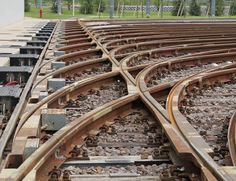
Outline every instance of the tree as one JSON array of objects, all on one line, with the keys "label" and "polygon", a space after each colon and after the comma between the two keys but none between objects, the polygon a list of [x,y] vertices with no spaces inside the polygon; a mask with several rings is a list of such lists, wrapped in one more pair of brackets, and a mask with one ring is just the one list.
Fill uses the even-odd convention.
[{"label": "tree", "polygon": [[30,6],[29,0],[24,0],[24,10],[25,12],[29,12],[31,7]]},{"label": "tree", "polygon": [[199,4],[198,4],[196,0],[192,0],[190,4],[189,10],[189,14],[192,16],[200,16],[201,14],[201,8]]},{"label": "tree", "polygon": [[217,0],[216,3],[216,16],[220,16],[223,15],[224,9],[224,4],[223,0]]},{"label": "tree", "polygon": [[92,14],[93,12],[93,0],[80,0],[80,5],[81,3],[80,9],[80,13],[85,14]]},{"label": "tree", "polygon": [[57,13],[57,9],[58,11],[57,6],[57,0],[52,0],[52,5],[51,10],[53,13]]},{"label": "tree", "polygon": [[105,4],[104,0],[95,0],[95,4],[94,2],[95,6],[95,9],[97,13],[99,9],[99,12],[104,12],[105,8],[106,8],[106,4]]},{"label": "tree", "polygon": [[233,16],[231,15],[236,15],[236,0],[233,0],[230,5],[230,8],[229,15]]},{"label": "tree", "polygon": [[[114,0],[114,10],[117,11],[118,5],[118,3],[122,4],[121,3],[123,4],[123,1],[121,0]],[[109,5],[105,3],[105,7],[107,5]]]},{"label": "tree", "polygon": [[171,12],[173,16],[181,15],[185,15],[186,13],[185,8],[183,8],[183,3],[184,5],[185,0],[174,0],[173,3],[173,7],[172,12]]},{"label": "tree", "polygon": [[[57,5],[58,1],[59,0],[52,0],[52,4],[51,11],[54,13],[58,13],[58,3]],[[61,5],[61,13],[63,13],[63,10]],[[62,3],[62,0],[61,1]]]},{"label": "tree", "polygon": [[68,10],[71,10],[71,7],[73,3],[73,0],[65,0],[67,5]]},{"label": "tree", "polygon": [[160,0],[154,0],[153,3],[153,5],[157,7],[157,10],[161,9],[160,8],[161,3]]}]

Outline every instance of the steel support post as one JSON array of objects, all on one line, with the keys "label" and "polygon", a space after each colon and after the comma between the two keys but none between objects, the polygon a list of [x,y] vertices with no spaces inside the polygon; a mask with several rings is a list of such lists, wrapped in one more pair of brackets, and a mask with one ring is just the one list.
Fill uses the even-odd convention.
[{"label": "steel support post", "polygon": [[109,0],[109,15],[110,19],[112,19],[114,14],[114,0]]},{"label": "steel support post", "polygon": [[57,0],[57,2],[58,14],[61,15],[61,0]]},{"label": "steel support post", "polygon": [[216,4],[215,0],[211,0],[211,16],[214,17],[215,17],[216,8]]},{"label": "steel support post", "polygon": [[147,0],[146,3],[146,17],[148,17],[149,18],[151,14],[150,13],[150,8],[151,0]]}]

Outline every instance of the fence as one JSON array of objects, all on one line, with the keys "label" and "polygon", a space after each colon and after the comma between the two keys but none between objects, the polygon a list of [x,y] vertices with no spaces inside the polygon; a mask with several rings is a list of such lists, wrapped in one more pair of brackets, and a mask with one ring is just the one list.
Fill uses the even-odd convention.
[{"label": "fence", "polygon": [[[138,6],[132,5],[122,5],[119,7],[125,11],[141,11],[143,9],[144,12],[146,10],[146,6],[136,5]],[[150,11],[153,12],[157,12],[159,11],[159,7],[155,6],[150,6]],[[172,11],[173,7],[174,6],[163,6],[163,11]]]},{"label": "fence", "polygon": [[[145,1],[141,1],[137,0],[137,4],[130,5],[130,3],[128,4],[123,1],[116,1],[118,2],[115,6],[113,17],[116,18],[135,18],[146,18],[146,5]],[[109,12],[110,8],[109,5],[102,6],[93,4],[89,7],[93,10],[86,16],[94,18],[108,18],[109,16]],[[174,18],[172,15],[172,11],[174,7],[172,6],[173,2],[172,0],[166,0],[162,2],[164,2],[162,18]],[[209,1],[205,0],[198,0],[201,6],[201,16],[205,16],[206,17],[210,15],[209,7],[207,3]],[[161,16],[160,7],[152,5],[151,7],[150,5],[150,18],[160,18]],[[230,2],[225,0],[224,7],[224,11],[223,16],[229,16]],[[75,15],[78,15],[83,16],[80,14],[88,13],[86,8],[83,9],[84,12],[79,11],[80,7],[79,3],[76,3],[75,8]],[[190,0],[186,0],[185,8],[186,12],[185,16],[187,17],[190,15],[188,14],[189,10]],[[63,5],[63,9],[67,12],[68,12],[67,8],[69,9],[67,5],[64,0]],[[43,7],[48,9],[51,7],[51,3],[45,3]],[[83,17],[85,17],[84,14]],[[100,6],[100,11],[99,9]]]}]

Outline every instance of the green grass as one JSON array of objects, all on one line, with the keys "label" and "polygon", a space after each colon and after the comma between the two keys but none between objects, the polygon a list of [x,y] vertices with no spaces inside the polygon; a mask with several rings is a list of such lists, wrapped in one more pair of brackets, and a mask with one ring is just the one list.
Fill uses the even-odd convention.
[{"label": "green grass", "polygon": [[[63,14],[61,15],[56,14],[51,12],[50,8],[44,8],[43,11],[43,19],[63,19],[76,18],[95,19],[99,19],[99,18],[98,14],[94,13],[95,14],[85,15],[80,13],[79,10],[75,10],[75,15],[73,18],[72,14],[72,10],[70,11],[66,9],[63,10]],[[172,16],[170,12],[165,12],[163,15],[163,19],[209,19],[209,17],[207,16],[192,16],[180,17]],[[119,16],[114,16],[114,19],[142,19],[142,14],[140,11],[138,14],[134,12],[125,12],[123,16],[117,17]],[[25,13],[25,17],[39,18],[39,9],[33,8],[31,8],[31,11]],[[220,17],[216,17],[216,19],[235,19],[236,17],[236,16],[230,16],[232,17],[226,16],[222,16]],[[150,18],[153,19],[161,19],[159,14],[155,13],[152,13]],[[101,14],[100,19],[109,19],[109,15],[106,11],[105,13]],[[147,19],[144,11],[143,15],[143,19]]]},{"label": "green grass", "polygon": [[[59,15],[55,13],[52,13],[50,9],[49,8],[45,8],[44,10],[43,8],[43,19],[64,19],[73,18],[72,13],[72,11],[69,11],[66,9],[63,10],[63,14]],[[31,8],[31,11],[29,12],[25,12],[25,17],[39,18],[39,9],[35,8]],[[87,15],[84,15],[80,14],[78,10],[75,11],[76,17],[82,17],[80,18],[87,17]]]}]

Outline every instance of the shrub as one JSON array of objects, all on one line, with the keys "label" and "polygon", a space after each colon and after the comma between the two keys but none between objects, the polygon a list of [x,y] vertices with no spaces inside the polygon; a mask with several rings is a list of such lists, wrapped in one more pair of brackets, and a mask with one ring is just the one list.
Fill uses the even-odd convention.
[{"label": "shrub", "polygon": [[53,13],[57,13],[58,8],[57,7],[57,0],[52,0],[52,5],[51,10]]},{"label": "shrub", "polygon": [[232,15],[236,15],[236,0],[233,0],[230,5],[230,9],[229,13],[232,17]]},{"label": "shrub", "polygon": [[93,1],[91,0],[81,0],[80,13],[85,14],[92,14],[93,12]]},{"label": "shrub", "polygon": [[25,12],[29,12],[31,8],[30,5],[29,0],[24,0],[24,10]]},{"label": "shrub", "polygon": [[224,9],[224,4],[223,0],[217,0],[216,3],[216,16],[220,16],[223,15]]},{"label": "shrub", "polygon": [[[171,13],[173,16],[177,16],[178,14],[179,9],[182,4],[182,1],[186,1],[184,0],[174,0],[173,3],[173,8]],[[185,15],[186,13],[186,12],[184,9],[182,15]],[[180,14],[182,12],[179,12],[179,16]]]},{"label": "shrub", "polygon": [[201,14],[201,8],[199,4],[198,5],[196,0],[192,0],[190,4],[189,10],[189,14],[192,16],[200,16]]},{"label": "shrub", "polygon": [[106,5],[104,1],[105,0],[95,0],[95,11],[98,12],[99,8],[99,3],[100,5],[100,12],[104,12],[106,7]]}]

